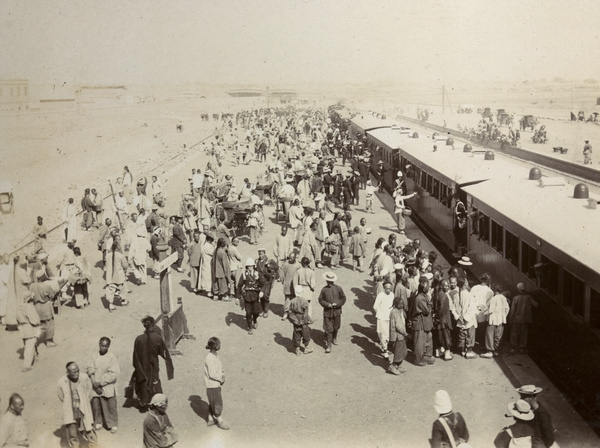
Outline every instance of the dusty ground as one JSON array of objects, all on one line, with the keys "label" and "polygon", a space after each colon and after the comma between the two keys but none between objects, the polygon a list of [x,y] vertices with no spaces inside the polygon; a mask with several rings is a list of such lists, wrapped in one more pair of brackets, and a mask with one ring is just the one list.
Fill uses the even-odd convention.
[{"label": "dusty ground", "polygon": [[[253,337],[247,334],[243,314],[233,303],[217,303],[188,292],[188,274],[172,273],[173,294],[183,298],[191,333],[198,339],[179,343],[184,356],[175,359],[175,379],[167,382],[162,363],[164,390],[170,398],[169,414],[180,435],[180,447],[211,446],[390,446],[425,447],[435,415],[432,404],[433,394],[439,387],[449,391],[456,409],[463,413],[471,431],[473,446],[490,446],[494,436],[509,421],[504,416],[506,403],[516,398],[514,383],[535,381],[545,388],[544,397],[555,416],[562,446],[598,446],[598,440],[525,355],[497,360],[468,360],[460,359],[423,368],[407,365],[408,372],[400,378],[385,374],[386,361],[378,355],[369,278],[345,267],[336,272],[347,295],[339,344],[330,355],[324,354],[322,320],[317,305],[312,335],[317,346],[313,354],[297,357],[291,353],[291,324],[280,320],[282,309],[281,285],[276,284],[272,296],[274,315],[261,319]],[[57,318],[57,348],[40,350],[40,357],[31,373],[20,374],[20,341],[17,334],[0,331],[0,342],[4,348],[0,367],[2,407],[10,393],[18,390],[26,400],[25,414],[34,446],[60,446],[61,411],[54,387],[67,361],[75,360],[83,367],[97,349],[97,340],[104,335],[114,338],[111,349],[120,359],[119,389],[121,393],[131,373],[131,352],[134,338],[143,331],[139,319],[146,314],[159,315],[158,285],[155,280],[142,287],[130,285],[130,306],[110,314],[103,304],[101,270],[94,268],[95,281],[91,287],[92,305],[82,312],[66,306]],[[193,126],[195,111],[183,103],[178,114],[184,117],[184,134],[174,134],[175,119],[164,117],[158,104],[148,111],[118,115],[113,122],[109,110],[97,126],[113,130],[117,143],[97,149],[98,137],[92,143],[95,164],[79,165],[63,176],[47,180],[44,162],[33,163],[25,174],[36,178],[44,187],[37,194],[47,196],[45,206],[53,206],[72,182],[77,186],[77,197],[85,184],[118,175],[127,162],[136,174],[142,168],[133,163],[147,156],[157,161],[159,157],[172,157],[183,143],[195,143],[211,133],[211,126]],[[221,356],[228,379],[223,390],[225,406],[224,415],[233,428],[228,432],[206,427],[207,400],[203,382],[203,366],[206,340],[216,334],[223,342]],[[191,168],[206,165],[204,154],[193,151],[166,167],[168,211],[178,210],[177,199],[188,187],[187,181]],[[122,394],[119,400],[120,430],[116,436],[100,431],[101,442],[108,447],[140,446],[143,415],[133,408],[124,408]],[[370,248],[379,235],[387,236],[395,227],[384,195],[374,215],[365,215],[372,229]],[[237,180],[257,175],[264,167],[254,162],[247,166],[227,167]],[[94,244],[95,232],[88,233],[80,242],[84,254],[94,263],[101,257]],[[261,244],[271,249],[279,228],[269,219]],[[80,133],[94,136],[97,131],[88,129],[95,120],[84,116]],[[140,127],[150,119],[165,132],[163,137],[153,138],[160,131]],[[243,242],[240,247],[243,256],[255,256],[255,248]],[[408,233],[413,236],[421,234],[409,221]],[[360,205],[353,215],[356,221],[365,214]],[[66,139],[73,149],[86,142]],[[144,148],[129,132],[146,139]],[[318,289],[325,284],[317,270]],[[273,207],[266,207],[266,217],[273,216]],[[39,202],[31,201],[32,217]],[[425,250],[433,247],[425,241]],[[34,189],[23,186],[23,192]]]}]

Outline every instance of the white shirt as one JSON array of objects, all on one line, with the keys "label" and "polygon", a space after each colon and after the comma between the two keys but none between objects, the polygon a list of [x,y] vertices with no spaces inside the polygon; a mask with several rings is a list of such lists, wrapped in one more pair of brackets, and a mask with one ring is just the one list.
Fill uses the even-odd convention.
[{"label": "white shirt", "polygon": [[394,296],[394,292],[387,294],[383,291],[377,295],[373,307],[376,314],[376,318],[382,320],[389,320],[391,311],[393,306]]}]

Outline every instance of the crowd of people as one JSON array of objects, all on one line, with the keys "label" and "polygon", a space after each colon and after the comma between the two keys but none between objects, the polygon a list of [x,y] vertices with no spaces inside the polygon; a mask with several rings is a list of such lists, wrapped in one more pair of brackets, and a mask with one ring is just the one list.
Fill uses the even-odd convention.
[{"label": "crowd of people", "polygon": [[[410,239],[405,230],[405,200],[415,195],[407,193],[402,171],[397,173],[394,197],[398,231],[369,245],[371,230],[365,217],[357,220],[353,212],[364,193],[366,210],[372,213],[375,194],[379,189],[384,167],[377,165],[375,182],[368,175],[373,156],[362,139],[331,123],[324,110],[266,109],[225,116],[222,127],[216,130],[214,140],[202,146],[209,160],[204,169],[194,168],[178,215],[166,216],[164,182],[153,175],[151,182],[142,177],[136,182],[127,166],[117,181],[110,212],[93,189],[86,189],[81,204],[83,215],[80,227],[72,198],[65,208],[64,247],[49,262],[43,218],[38,218],[33,255],[2,260],[8,274],[5,325],[17,328],[24,342],[23,372],[32,369],[38,344],[55,345],[53,315],[68,300],[81,309],[89,304],[88,283],[93,279],[89,263],[76,244],[81,232],[97,228],[98,257],[103,267],[107,308],[112,312],[129,304],[123,296],[128,287],[126,274],[131,271],[138,285],[146,283],[149,264],[158,262],[167,247],[178,256],[172,269],[184,274],[186,257],[190,278],[190,292],[223,302],[233,302],[244,310],[248,335],[257,330],[260,317],[269,318],[273,285],[280,281],[284,297],[282,319],[290,321],[294,355],[314,353],[311,331],[316,303],[323,309],[324,353],[332,353],[342,326],[342,311],[348,298],[334,271],[342,267],[367,274],[375,281],[371,296],[380,351],[379,355],[388,360],[387,372],[396,376],[407,372],[406,360],[418,368],[433,364],[437,357],[449,362],[455,353],[468,359],[497,357],[501,354],[504,326],[511,323],[509,352],[525,352],[532,307],[538,306],[520,283],[519,294],[511,299],[503,286],[484,275],[477,286],[470,287],[466,274],[471,262],[466,255],[445,273],[440,266],[436,251],[424,252],[418,238]],[[78,446],[81,438],[96,447],[96,431],[105,428],[114,433],[119,430],[115,386],[120,369],[117,359],[110,353],[110,338],[100,338],[98,355],[81,371],[74,360],[66,364],[66,374],[58,383],[58,396],[63,405],[64,424],[69,446]],[[133,371],[126,398],[136,397],[138,408],[148,411],[143,424],[145,447],[168,447],[177,442],[177,435],[166,412],[168,403],[160,382],[158,357],[165,359],[168,379],[175,377],[169,351],[152,316],[143,318],[144,332],[134,342]],[[547,448],[553,443],[546,414],[538,403],[519,400],[509,405],[509,412],[519,420],[495,439],[496,446],[509,446],[510,438],[526,437],[541,438]],[[226,379],[218,355],[222,343],[215,336],[207,342],[205,377],[210,413],[207,424],[229,429],[222,416],[223,402],[220,390]],[[448,394],[438,390],[435,409],[441,417],[433,424],[432,447],[468,442],[469,436],[463,417],[453,412]],[[273,248],[258,248],[255,258],[243,259],[238,248],[242,239],[258,246],[264,230],[267,201],[276,204],[276,215],[285,218]],[[0,439],[23,444],[22,397],[11,397],[9,409],[0,422]],[[222,165],[229,156],[233,164],[257,162],[265,164],[265,172],[254,181],[247,178],[238,186]],[[323,268],[324,288],[316,292],[316,271]],[[238,221],[226,212],[229,205],[244,216]]]}]

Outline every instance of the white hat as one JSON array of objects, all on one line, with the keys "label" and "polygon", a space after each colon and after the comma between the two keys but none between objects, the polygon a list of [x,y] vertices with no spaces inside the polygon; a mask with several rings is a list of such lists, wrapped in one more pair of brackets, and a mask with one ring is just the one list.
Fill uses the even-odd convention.
[{"label": "white hat", "polygon": [[422,275],[430,281],[433,279],[433,273],[429,272],[426,273]]},{"label": "white hat", "polygon": [[254,266],[255,264],[255,262],[253,258],[247,258],[245,265],[246,266]]},{"label": "white hat", "polygon": [[448,393],[444,390],[439,390],[435,392],[434,407],[435,411],[439,414],[444,414],[448,413],[452,411],[452,405],[451,400]]},{"label": "white hat", "polygon": [[337,277],[333,272],[329,271],[325,273],[324,273],[322,277],[327,281],[329,281],[333,282],[337,281]]},{"label": "white hat", "polygon": [[394,269],[396,270],[400,270],[404,268],[404,265],[400,263],[395,263],[394,265]]},{"label": "white hat", "polygon": [[532,395],[536,395],[540,393],[543,389],[534,385],[525,385],[521,387],[516,389],[516,390],[519,394]]},{"label": "white hat", "polygon": [[404,174],[400,171],[398,171],[397,174],[398,177],[402,177],[403,175]]},{"label": "white hat", "polygon": [[525,421],[530,421],[534,419],[534,414],[529,403],[524,400],[520,399],[515,402],[508,403],[508,410],[511,414],[511,415],[517,419]]},{"label": "white hat", "polygon": [[463,256],[458,262],[458,264],[465,266],[472,266],[473,263],[471,262],[469,257]]}]

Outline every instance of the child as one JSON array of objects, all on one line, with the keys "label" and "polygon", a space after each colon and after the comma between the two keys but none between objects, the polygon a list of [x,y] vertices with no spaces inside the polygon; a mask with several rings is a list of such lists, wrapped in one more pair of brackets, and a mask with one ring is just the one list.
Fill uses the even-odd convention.
[{"label": "child", "polygon": [[250,244],[258,244],[257,240],[258,232],[259,220],[261,217],[257,206],[254,210],[250,215],[248,219],[248,225],[250,237]]},{"label": "child", "polygon": [[292,337],[295,349],[295,354],[300,356],[301,352],[300,346],[302,341],[304,345],[304,354],[312,353],[314,351],[309,347],[310,339],[310,329],[309,325],[310,319],[308,313],[308,301],[303,296],[303,286],[299,285],[294,288],[295,297],[290,301],[288,318],[293,325],[293,333]]},{"label": "child", "polygon": [[365,257],[365,251],[363,239],[360,233],[358,226],[353,228],[353,234],[350,240],[350,244],[349,251],[353,258],[353,270],[358,269],[359,272],[363,272],[362,266],[361,259]]},{"label": "child", "polygon": [[218,355],[221,345],[220,339],[216,337],[212,337],[207,341],[206,349],[210,350],[205,360],[204,377],[207,390],[207,396],[209,403],[209,414],[207,418],[207,425],[211,426],[215,424],[220,428],[228,431],[229,427],[224,421],[222,417],[223,404],[221,392],[221,387],[225,381],[225,377],[221,361]]},{"label": "child", "polygon": [[406,369],[401,366],[401,365],[407,354],[407,348],[405,339],[407,335],[405,323],[404,300],[399,296],[394,298],[392,310],[389,317],[389,349],[391,353],[390,364],[387,372],[397,375],[399,375],[406,372]]},{"label": "child", "polygon": [[330,236],[326,239],[326,243],[328,248],[329,253],[331,256],[330,267],[336,270],[340,262],[340,253],[342,242],[338,227],[334,227]]},{"label": "child", "polygon": [[373,208],[373,202],[374,194],[377,190],[377,186],[373,186],[372,181],[368,180],[366,184],[365,194],[366,196],[366,209],[368,213],[374,213]]},{"label": "child", "polygon": [[359,223],[360,225],[360,227],[359,227],[362,238],[363,238],[363,242],[366,248],[366,246],[368,242],[368,234],[369,232],[366,226],[366,219],[362,217]]}]

